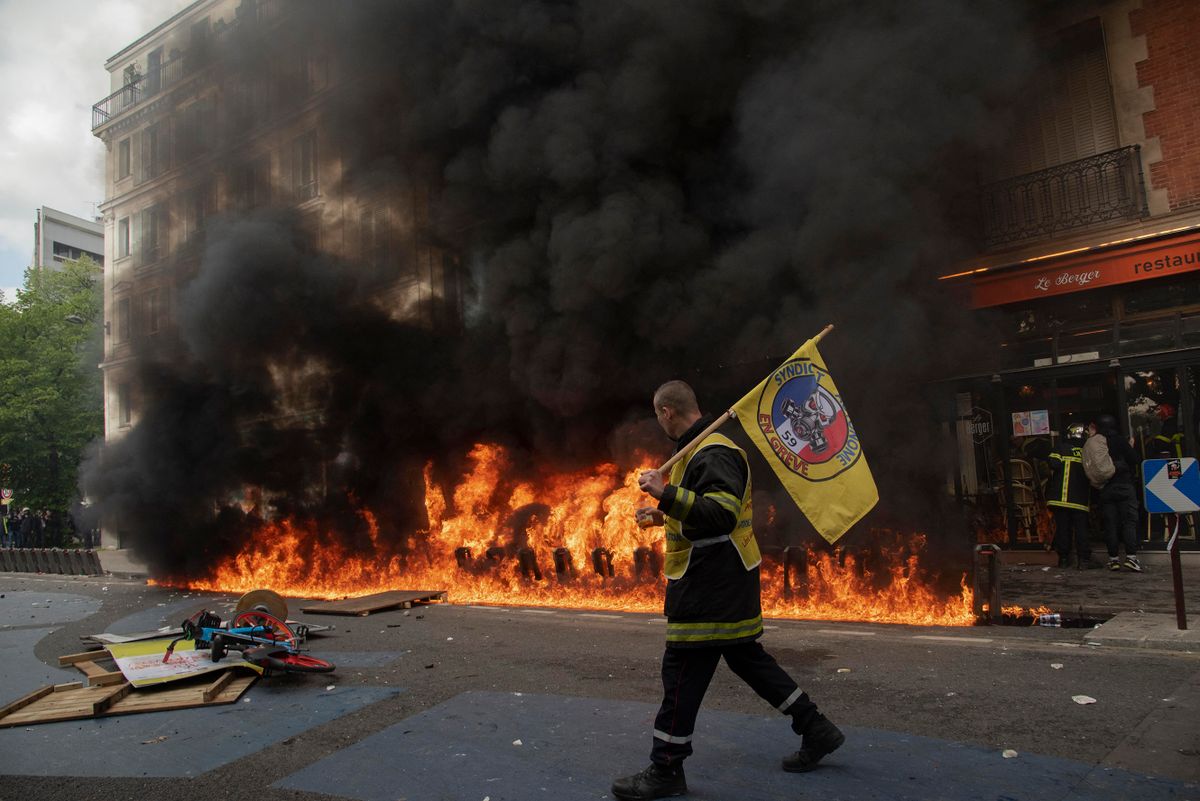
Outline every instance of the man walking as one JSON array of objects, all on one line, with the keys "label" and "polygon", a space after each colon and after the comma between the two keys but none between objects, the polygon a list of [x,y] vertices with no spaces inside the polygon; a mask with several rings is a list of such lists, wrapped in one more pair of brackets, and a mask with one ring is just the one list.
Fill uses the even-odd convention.
[{"label": "man walking", "polygon": [[[657,470],[642,472],[638,485],[658,501],[658,505],[637,510],[639,524],[665,525],[665,552],[667,639],[662,665],[663,699],[654,724],[651,765],[639,773],[614,781],[611,793],[622,801],[638,801],[684,795],[687,791],[682,763],[693,751],[691,742],[698,710],[720,659],[724,658],[729,668],[770,704],[792,719],[791,729],[803,737],[800,749],[782,760],[783,770],[801,772],[814,769],[822,758],[837,749],[846,739],[838,728],[817,711],[817,707],[757,641],[763,635],[759,575],[760,554],[752,532],[750,473],[745,453],[727,438],[714,432],[671,468],[669,484]],[[682,381],[669,381],[656,390],[653,401],[655,415],[664,432],[683,449],[712,422],[701,414],[693,389]]]}]

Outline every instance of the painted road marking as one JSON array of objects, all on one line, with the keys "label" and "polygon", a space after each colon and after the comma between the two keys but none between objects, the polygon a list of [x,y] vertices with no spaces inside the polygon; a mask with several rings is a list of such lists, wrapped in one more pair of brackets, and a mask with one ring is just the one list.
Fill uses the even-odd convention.
[{"label": "painted road marking", "polygon": [[857,636],[872,637],[877,635],[877,632],[871,632],[852,630],[817,629],[817,632],[827,634]]},{"label": "painted road marking", "polygon": [[580,613],[579,617],[592,619],[615,620],[623,619],[624,616],[612,614],[588,613]]},{"label": "painted road marking", "polygon": [[933,635],[914,635],[913,639],[937,641],[957,643],[990,643],[994,641],[990,638],[966,637]]}]

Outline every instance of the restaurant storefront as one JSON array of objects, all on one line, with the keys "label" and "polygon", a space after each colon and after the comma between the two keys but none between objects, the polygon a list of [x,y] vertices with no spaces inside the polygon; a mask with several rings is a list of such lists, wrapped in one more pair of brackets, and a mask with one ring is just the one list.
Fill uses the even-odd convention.
[{"label": "restaurant storefront", "polygon": [[[948,482],[969,511],[977,539],[1026,548],[1048,548],[1054,531],[1045,499],[1045,485],[1051,471],[1046,455],[1072,423],[1089,423],[1102,413],[1114,414],[1139,457],[1196,456],[1200,425],[1200,228],[1070,253],[1053,255],[998,270],[981,270],[970,274],[972,306],[1002,311],[1006,326],[1004,342],[990,369],[948,381],[943,387],[953,395],[953,419],[947,421],[957,445],[957,471]],[[1145,551],[1165,548],[1164,520],[1142,514],[1138,532]],[[1181,548],[1197,550],[1196,516],[1186,517],[1180,529]],[[1102,529],[1093,505],[1093,540],[1103,541]]]}]

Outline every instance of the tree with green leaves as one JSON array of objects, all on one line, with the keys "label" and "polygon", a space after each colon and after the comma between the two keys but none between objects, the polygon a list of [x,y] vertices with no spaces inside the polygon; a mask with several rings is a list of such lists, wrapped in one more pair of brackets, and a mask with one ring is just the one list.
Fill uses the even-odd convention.
[{"label": "tree with green leaves", "polygon": [[99,365],[103,355],[102,272],[95,262],[86,257],[78,261],[65,262],[62,270],[29,268],[15,302],[0,304],[0,479],[7,475],[5,487],[13,490],[16,506],[67,513],[80,498],[77,469],[86,448],[103,435],[103,384]]}]

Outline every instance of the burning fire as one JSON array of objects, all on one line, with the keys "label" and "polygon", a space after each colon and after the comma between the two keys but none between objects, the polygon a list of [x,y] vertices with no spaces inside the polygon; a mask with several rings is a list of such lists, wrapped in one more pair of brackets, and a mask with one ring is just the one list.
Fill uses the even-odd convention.
[{"label": "burning fire", "polygon": [[[202,579],[162,579],[159,583],[201,590],[242,592],[268,587],[289,597],[340,598],[398,589],[447,590],[451,601],[459,603],[560,607],[661,613],[665,580],[661,574],[661,529],[640,529],[634,521],[634,511],[648,502],[636,483],[641,467],[622,475],[616,465],[606,463],[588,471],[550,476],[537,485],[511,481],[507,453],[499,446],[477,445],[469,455],[470,467],[450,496],[433,481],[431,467],[425,470],[425,502],[430,527],[397,544],[382,542],[375,518],[367,509],[360,512],[372,547],[366,556],[319,535],[315,525],[291,518],[265,523],[243,549]],[[931,625],[972,625],[972,593],[964,573],[950,597],[934,588],[934,579],[919,565],[925,537],[917,535],[867,554],[812,552],[790,547],[777,554],[767,548],[762,571],[764,613],[767,617],[861,621]]]}]

